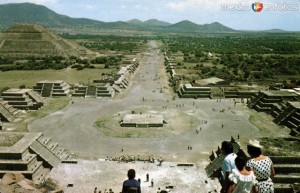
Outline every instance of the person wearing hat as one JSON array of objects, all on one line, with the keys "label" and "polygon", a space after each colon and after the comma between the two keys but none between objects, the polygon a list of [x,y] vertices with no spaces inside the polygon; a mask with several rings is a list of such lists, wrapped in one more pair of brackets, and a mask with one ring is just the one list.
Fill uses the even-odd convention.
[{"label": "person wearing hat", "polygon": [[261,150],[263,147],[259,142],[258,140],[250,140],[247,145],[247,149],[249,154],[252,158],[247,162],[247,166],[251,168],[251,169],[254,173],[258,182],[257,184],[258,190],[259,193],[274,193],[273,179],[275,175],[275,173],[272,160],[267,156],[263,155]]}]

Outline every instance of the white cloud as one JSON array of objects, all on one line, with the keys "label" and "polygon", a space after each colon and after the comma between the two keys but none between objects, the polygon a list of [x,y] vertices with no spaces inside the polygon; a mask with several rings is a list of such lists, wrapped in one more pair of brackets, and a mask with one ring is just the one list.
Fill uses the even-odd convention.
[{"label": "white cloud", "polygon": [[98,7],[94,5],[88,4],[84,6],[86,7],[84,8],[92,10],[94,9],[97,9]]},{"label": "white cloud", "polygon": [[183,11],[189,9],[191,9],[203,6],[205,3],[206,5],[206,0],[205,1],[201,0],[180,0],[182,1],[175,2],[171,2],[167,3],[167,7],[168,7],[175,10],[179,11]]}]

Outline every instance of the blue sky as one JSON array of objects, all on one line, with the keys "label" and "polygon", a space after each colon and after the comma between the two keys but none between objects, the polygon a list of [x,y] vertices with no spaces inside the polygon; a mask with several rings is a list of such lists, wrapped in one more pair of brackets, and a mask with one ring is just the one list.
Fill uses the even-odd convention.
[{"label": "blue sky", "polygon": [[290,31],[300,31],[300,0],[260,0],[264,5],[262,12],[254,12],[251,8],[251,4],[258,1],[252,0],[29,0],[25,1],[19,0],[0,0],[0,4],[9,3],[13,3],[30,2],[46,6],[56,12],[73,17],[89,18],[104,21],[126,21],[132,19],[139,19],[143,21],[154,18],[172,23],[175,23],[184,20],[189,20],[198,24],[202,24],[215,22],[219,22],[229,27],[236,29],[249,30],[282,29]]}]

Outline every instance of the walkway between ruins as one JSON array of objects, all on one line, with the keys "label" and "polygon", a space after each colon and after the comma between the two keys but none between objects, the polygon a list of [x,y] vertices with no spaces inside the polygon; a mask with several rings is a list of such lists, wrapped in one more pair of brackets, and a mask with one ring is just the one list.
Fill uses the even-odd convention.
[{"label": "walkway between ruins", "polygon": [[[62,164],[49,175],[61,181],[64,188],[69,183],[74,183],[74,188],[66,188],[66,192],[76,192],[81,193],[83,189],[90,193],[95,187],[108,188],[119,191],[123,179],[126,179],[126,171],[130,168],[135,168],[142,181],[143,192],[156,192],[157,188],[169,184],[178,186],[171,192],[208,192],[218,188],[212,183],[205,184],[206,176],[204,168],[208,163],[208,157],[211,151],[217,147],[222,140],[229,140],[231,136],[252,137],[259,135],[259,130],[248,121],[249,117],[248,108],[241,104],[235,106],[233,100],[228,99],[220,101],[205,99],[201,100],[185,99],[172,100],[172,94],[168,87],[167,75],[163,63],[163,56],[156,41],[149,41],[148,48],[142,55],[141,62],[127,91],[113,99],[107,98],[73,98],[74,104],[69,104],[63,109],[29,124],[29,132],[41,132],[70,151],[74,159],[79,159],[78,164]],[[198,120],[199,124],[184,133],[167,137],[137,138],[114,138],[103,134],[94,124],[100,118],[106,118],[110,119],[117,116],[122,111],[144,108],[149,110],[163,113],[176,111],[181,112]],[[168,161],[159,168],[157,164],[129,163],[122,163],[98,161],[108,157],[117,157],[131,155],[137,157],[146,158],[151,155]],[[155,182],[155,189],[151,188],[148,184],[143,182],[143,178],[147,172],[151,172]],[[196,164],[191,168],[179,168],[174,165],[179,162],[191,162]],[[192,150],[187,150],[188,146],[192,146]],[[146,128],[139,128],[145,132]]]},{"label": "walkway between ruins", "polygon": [[[230,135],[246,134],[249,136],[255,136],[259,130],[248,122],[248,115],[239,110],[240,106],[233,110],[233,101],[225,100],[221,103],[211,100],[199,100],[177,99],[173,101],[164,94],[160,92],[161,87],[166,86],[166,82],[161,85],[162,76],[166,76],[163,61],[163,56],[157,46],[156,41],[150,41],[148,50],[144,54],[141,64],[136,73],[135,78],[131,83],[127,96],[115,99],[83,98],[73,98],[74,104],[69,105],[63,109],[41,119],[35,121],[29,125],[29,131],[41,132],[68,149],[79,157],[86,158],[103,158],[107,156],[117,156],[121,154],[120,150],[123,146],[126,154],[141,155],[152,155],[162,156],[171,161],[193,161],[197,160],[199,156],[199,152],[209,152],[221,141],[225,139],[230,139]],[[146,106],[156,110],[160,108],[166,104],[169,109],[179,110],[197,118],[201,121],[206,120],[207,124],[202,126],[201,134],[195,136],[195,130],[200,129],[200,125],[179,136],[174,136],[166,138],[114,138],[105,136],[94,126],[94,122],[101,117],[111,117],[124,110],[137,108],[142,106]],[[212,108],[221,109],[229,109],[224,113],[212,113]],[[193,146],[193,152],[185,151],[188,145]],[[225,128],[221,130],[220,124],[225,124]]]}]

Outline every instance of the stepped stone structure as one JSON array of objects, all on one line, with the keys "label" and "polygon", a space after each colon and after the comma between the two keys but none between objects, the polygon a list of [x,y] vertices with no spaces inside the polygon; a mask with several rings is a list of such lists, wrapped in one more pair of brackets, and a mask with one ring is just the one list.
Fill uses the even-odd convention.
[{"label": "stepped stone structure", "polygon": [[[225,80],[215,77],[211,78],[193,81],[193,83],[188,83],[180,85],[179,89],[177,92],[179,97],[182,98],[196,98],[194,99],[201,98],[250,98],[253,94],[257,93],[257,91],[247,90],[239,90],[238,88],[231,86],[217,86],[216,83],[224,81]],[[164,52],[165,58],[164,56],[165,62],[165,67],[166,69],[170,74],[171,79],[176,79],[178,75],[175,70],[176,68],[176,61],[171,60]],[[215,85],[216,86],[211,86],[211,85]]]},{"label": "stepped stone structure", "polygon": [[258,91],[252,90],[239,90],[236,88],[229,87],[225,87],[224,90],[224,97],[227,98],[251,98],[254,94],[258,93]]},{"label": "stepped stone structure", "polygon": [[113,87],[109,84],[111,83],[106,83],[105,85],[101,84],[95,84],[87,86],[83,85],[79,86],[75,89],[75,91],[72,95],[72,96],[79,97],[112,97],[115,95],[115,91]]},{"label": "stepped stone structure", "polygon": [[68,57],[73,56],[80,56],[95,55],[91,51],[82,46],[79,45],[73,41],[64,39],[51,31],[46,29],[39,25],[33,24],[20,24],[11,27],[2,33],[0,33],[0,53],[4,55],[10,55],[24,57],[24,55],[43,55],[47,56],[51,55]]},{"label": "stepped stone structure", "polygon": [[234,87],[228,87],[208,86],[197,86],[190,84],[192,83],[188,83],[180,86],[180,88],[178,92],[179,97],[182,98],[250,98],[253,94],[257,93],[257,91],[245,90],[241,91]]},{"label": "stepped stone structure", "polygon": [[1,97],[0,99],[0,121],[5,122],[10,122],[14,121],[16,117],[19,112],[16,108],[14,108],[10,105],[9,105],[7,101],[4,101]]},{"label": "stepped stone structure", "polygon": [[299,137],[300,127],[300,101],[300,96],[298,93],[285,91],[261,91],[253,96],[248,103],[249,108],[252,108],[256,110],[261,112],[265,112],[271,114],[274,118],[274,122],[277,124],[281,124],[286,126],[292,129],[292,134]]},{"label": "stepped stone structure", "polygon": [[44,102],[43,101],[42,97],[31,89],[10,89],[8,90],[3,92],[1,95],[2,100],[6,102],[10,105],[14,107],[14,108],[28,110],[37,110],[41,107],[42,107]]},{"label": "stepped stone structure", "polygon": [[252,96],[249,103],[248,104],[249,107],[261,112],[268,112],[272,111],[272,108],[277,108],[275,107],[276,105],[274,104],[278,104],[283,103],[289,101],[296,101],[300,99],[300,95],[298,95],[298,94],[285,91],[281,91],[277,90],[279,91],[261,91],[258,93]]},{"label": "stepped stone structure", "polygon": [[115,77],[115,79],[113,83],[113,88],[114,88],[116,92],[120,92],[125,89],[129,86],[129,82],[130,74],[134,73],[136,70],[139,64],[136,58],[134,58],[131,64],[121,68]]},{"label": "stepped stone structure", "polygon": [[[276,174],[274,180],[274,185],[275,193],[298,192],[293,190],[299,186],[300,178],[300,157],[294,156],[268,156],[272,159],[274,166],[275,172]],[[211,162],[205,169],[208,177],[213,178],[221,178],[221,165],[225,157],[221,152],[220,146],[219,148],[218,146],[217,151],[213,151],[209,158]],[[231,142],[234,148],[235,153],[240,156],[250,157],[240,146],[232,137]]]},{"label": "stepped stone structure", "polygon": [[52,97],[59,96],[68,96],[70,91],[69,89],[70,87],[68,84],[61,80],[52,81],[46,80],[45,80],[37,83],[36,86],[33,87],[33,90],[38,93],[43,97],[49,97],[54,96]]},{"label": "stepped stone structure", "polygon": [[273,112],[278,112],[278,116],[276,113],[272,113],[276,115],[277,115],[274,120],[275,123],[285,125],[292,129],[292,134],[298,136],[300,136],[299,134],[300,132],[300,102],[287,102],[286,104],[286,108],[284,109],[275,109],[279,111],[275,111]]},{"label": "stepped stone structure", "polygon": [[294,156],[270,156],[273,162],[275,171],[276,173],[274,180],[275,186],[274,184],[275,189],[275,193],[298,192],[299,190],[298,191],[294,191],[297,185],[298,187],[299,189],[300,183],[299,185],[300,179],[300,157]]},{"label": "stepped stone structure", "polygon": [[0,137],[0,178],[2,178],[4,174],[9,173],[19,173],[23,174],[27,178],[33,180],[35,184],[39,184],[43,182],[45,177],[49,171],[53,168],[57,166],[61,163],[61,159],[66,159],[69,155],[65,154],[64,149],[58,147],[57,143],[52,143],[51,140],[43,137],[42,133],[30,133],[8,132],[1,132]]},{"label": "stepped stone structure", "polygon": [[195,87],[193,86],[189,83],[188,83],[181,86],[178,92],[179,97],[182,98],[211,98],[211,88],[209,87]]},{"label": "stepped stone structure", "polygon": [[76,88],[74,94],[73,92],[72,96],[79,97],[114,97],[115,94],[121,92],[126,89],[129,85],[129,82],[130,74],[134,73],[137,68],[139,64],[137,60],[133,59],[131,63],[131,64],[121,68],[117,74],[112,77],[107,79],[97,80],[93,80],[93,84],[87,85],[81,85]]},{"label": "stepped stone structure", "polygon": [[72,96],[77,97],[85,97],[87,92],[87,86],[81,85],[79,86],[75,89],[75,91],[72,95]]},{"label": "stepped stone structure", "polygon": [[[175,70],[175,66],[176,66],[174,61],[173,61],[166,56],[165,55],[165,65],[167,72],[169,72],[171,77],[174,78],[175,78],[176,74]],[[166,53],[164,54],[166,55]]]}]

